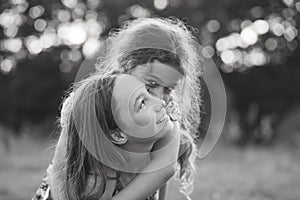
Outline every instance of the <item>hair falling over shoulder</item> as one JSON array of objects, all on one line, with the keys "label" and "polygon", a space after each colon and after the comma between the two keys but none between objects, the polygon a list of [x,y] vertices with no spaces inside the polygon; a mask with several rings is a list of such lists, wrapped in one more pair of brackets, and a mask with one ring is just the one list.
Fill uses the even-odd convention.
[{"label": "hair falling over shoulder", "polygon": [[[101,126],[103,132],[108,134],[111,129],[117,128],[117,127],[108,108],[112,107],[110,103],[115,75],[103,76],[96,74],[75,84],[70,95],[66,98],[61,111],[61,127],[62,129],[60,139],[57,146],[55,156],[58,157],[53,164],[56,172],[55,177],[58,189],[62,199],[83,200],[93,200],[100,199],[104,192],[106,185],[107,176],[104,171],[104,165],[90,153],[83,141],[82,135],[80,135],[80,132],[91,132],[87,126],[92,117],[90,111],[93,106],[96,112],[97,120]],[[78,122],[78,117],[80,117],[80,122]]]},{"label": "hair falling over shoulder", "polygon": [[[137,65],[149,63],[156,59],[163,63],[174,66],[178,71],[184,75],[184,83],[183,87],[176,90],[174,99],[181,107],[182,116],[181,125],[182,129],[180,155],[178,162],[180,166],[179,175],[182,185],[181,191],[187,196],[191,193],[194,181],[195,169],[195,162],[197,155],[197,151],[194,142],[197,135],[197,130],[200,123],[200,108],[201,104],[200,85],[200,77],[202,73],[201,61],[197,53],[196,41],[187,27],[184,23],[177,19],[146,18],[131,21],[127,23],[117,31],[110,34],[106,44],[107,49],[103,50],[96,63],[97,73],[88,78],[75,84],[73,89],[63,106],[61,113],[61,120],[62,134],[65,138],[66,149],[63,154],[62,162],[58,162],[57,169],[60,169],[58,177],[61,177],[61,187],[66,194],[66,199],[79,200],[87,199],[89,200],[100,199],[104,191],[107,177],[103,169],[103,164],[90,153],[82,142],[81,133],[88,128],[88,124],[93,120],[88,112],[91,108],[95,108],[98,121],[105,134],[117,127],[110,110],[113,84],[115,77],[114,72],[119,73],[128,73]],[[93,174],[93,186],[91,190],[86,190],[87,178],[89,174]],[[99,144],[103,152],[106,144]]]}]

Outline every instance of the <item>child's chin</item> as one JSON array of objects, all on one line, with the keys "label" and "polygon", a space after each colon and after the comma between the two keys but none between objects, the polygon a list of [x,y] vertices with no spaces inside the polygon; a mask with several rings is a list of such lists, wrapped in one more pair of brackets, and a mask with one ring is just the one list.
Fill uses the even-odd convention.
[{"label": "child's chin", "polygon": [[174,125],[172,121],[169,120],[167,121],[166,122],[163,129],[164,134],[163,135],[169,134],[173,134],[172,133],[174,130]]},{"label": "child's chin", "polygon": [[172,134],[174,127],[175,127],[173,123],[170,119],[168,119],[163,123],[165,124],[161,124],[159,132],[155,137],[157,139],[163,138],[164,137],[169,134]]}]

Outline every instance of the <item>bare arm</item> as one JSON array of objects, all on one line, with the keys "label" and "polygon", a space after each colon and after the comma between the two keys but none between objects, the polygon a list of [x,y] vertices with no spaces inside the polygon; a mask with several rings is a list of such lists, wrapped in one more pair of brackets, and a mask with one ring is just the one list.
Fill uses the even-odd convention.
[{"label": "bare arm", "polygon": [[162,186],[159,190],[159,200],[166,200],[168,186],[168,182],[166,182],[164,186]]},{"label": "bare arm", "polygon": [[162,198],[159,200],[164,200],[163,196],[165,196],[166,190],[165,183],[174,175],[176,167],[176,161],[178,157],[178,153],[180,144],[180,138],[179,134],[172,133],[157,141],[154,146],[152,154],[152,159],[148,165],[144,169],[144,174],[143,172],[137,175],[125,188],[112,198],[112,200],[139,200],[144,199],[148,197],[160,188],[163,187],[161,193]]}]

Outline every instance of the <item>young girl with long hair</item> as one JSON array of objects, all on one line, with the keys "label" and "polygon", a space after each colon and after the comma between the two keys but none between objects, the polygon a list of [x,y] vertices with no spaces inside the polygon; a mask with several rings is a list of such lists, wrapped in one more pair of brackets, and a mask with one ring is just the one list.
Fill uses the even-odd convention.
[{"label": "young girl with long hair", "polygon": [[[122,183],[122,172],[110,167],[116,163],[122,163],[125,165],[131,161],[136,165],[140,165],[141,161],[152,159],[146,154],[139,158],[136,158],[134,153],[133,161],[125,154],[120,151],[116,150],[115,145],[121,146],[128,151],[150,152],[155,142],[169,134],[176,138],[176,132],[189,144],[188,149],[193,150],[192,138],[184,131],[176,130],[176,121],[171,120],[167,115],[164,101],[148,93],[144,84],[133,76],[127,75],[111,75],[107,76],[99,75],[94,75],[77,84],[74,88],[72,95],[67,100],[62,117],[62,130],[53,161],[53,168],[49,170],[49,182],[53,199],[110,199],[117,191],[120,184],[124,185],[124,178]],[[137,115],[137,120],[146,124],[150,124],[153,119],[155,122],[145,130],[142,125],[137,131],[136,126],[133,127],[126,114],[128,109],[133,117]],[[185,173],[187,162],[194,162],[193,158],[191,154],[187,157],[181,158],[180,167],[181,173]],[[119,139],[115,132],[124,134],[127,138],[126,142],[122,144],[118,143]],[[140,140],[133,137],[133,133],[137,136],[142,134],[147,136]],[[175,151],[178,144],[175,139],[171,145]],[[130,134],[126,131],[122,131],[118,125],[120,122]],[[123,85],[121,88],[116,86],[116,81],[119,85]],[[144,100],[140,100],[142,94]],[[101,128],[95,128],[99,124]],[[151,173],[145,176],[153,176]],[[155,177],[157,172],[153,172]],[[115,120],[114,113],[117,115]],[[130,102],[127,104],[122,102]],[[95,142],[95,146],[91,143]],[[141,191],[134,191],[138,193]],[[149,180],[145,179],[144,182]]]},{"label": "young girl with long hair", "polygon": [[[201,104],[200,87],[199,79],[202,73],[201,59],[198,53],[198,44],[187,26],[181,20],[174,18],[141,18],[127,23],[119,29],[111,33],[106,43],[105,53],[101,48],[101,54],[96,65],[99,74],[109,73],[113,70],[119,71],[133,75],[140,79],[146,86],[148,91],[153,95],[165,100],[167,104],[177,104],[177,109],[173,109],[176,114],[172,114],[173,118],[177,118],[180,122],[181,128],[190,134],[191,137],[195,139],[198,133],[198,129],[200,122],[200,108]],[[186,165],[190,172],[186,174],[187,180],[183,193],[187,194],[191,193],[194,174],[193,165]],[[166,193],[166,187],[164,187],[163,192],[159,192],[163,197]],[[137,188],[140,182],[136,181],[134,186],[131,189]],[[130,195],[130,192],[126,193],[127,190],[122,190],[123,194]]]},{"label": "young girl with long hair", "polygon": [[[107,48],[105,52],[101,52],[101,54],[96,65],[97,73],[106,76],[110,74],[114,71],[130,74],[136,77],[146,85],[146,88],[149,93],[164,100],[169,105],[173,104],[178,105],[176,109],[168,113],[173,120],[178,120],[180,124],[180,129],[185,133],[186,137],[181,137],[181,143],[185,144],[189,143],[193,145],[181,145],[179,161],[181,168],[180,175],[183,181],[183,185],[182,190],[186,195],[190,194],[193,182],[194,172],[194,161],[195,153],[193,141],[197,133],[197,128],[200,122],[200,90],[199,77],[201,73],[200,63],[195,44],[195,39],[185,25],[180,20],[174,19],[147,18],[143,19],[139,19],[129,22],[120,29],[112,33],[107,40]],[[113,199],[141,199],[138,193],[140,191],[144,195],[149,192],[161,187],[161,188],[159,193],[160,199],[165,199],[166,191],[166,186],[161,186],[161,182],[165,182],[172,176],[160,176],[168,172],[160,169],[160,173],[148,174],[140,174],[136,177],[124,188],[118,193],[114,195]],[[170,141],[159,138],[153,146],[153,152]],[[141,187],[141,183],[145,183],[145,176],[148,181],[143,185],[148,186],[148,189],[136,190],[136,188]],[[117,134],[119,139],[127,138]],[[63,109],[62,115],[66,115],[64,111],[69,109]],[[63,107],[68,107],[66,102]],[[156,160],[160,160],[159,154]]]}]

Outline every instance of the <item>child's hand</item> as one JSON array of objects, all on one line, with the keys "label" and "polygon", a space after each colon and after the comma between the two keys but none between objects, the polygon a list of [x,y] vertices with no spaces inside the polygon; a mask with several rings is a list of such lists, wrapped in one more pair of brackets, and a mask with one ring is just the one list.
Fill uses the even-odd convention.
[{"label": "child's hand", "polygon": [[172,121],[181,121],[181,113],[182,115],[179,104],[173,100],[171,100],[171,102],[170,100],[166,106],[166,111]]}]

